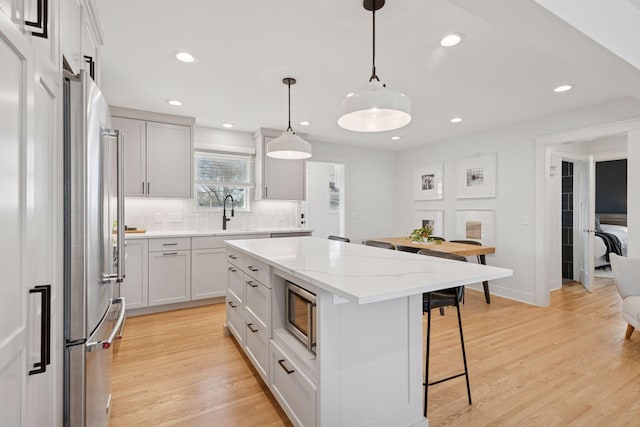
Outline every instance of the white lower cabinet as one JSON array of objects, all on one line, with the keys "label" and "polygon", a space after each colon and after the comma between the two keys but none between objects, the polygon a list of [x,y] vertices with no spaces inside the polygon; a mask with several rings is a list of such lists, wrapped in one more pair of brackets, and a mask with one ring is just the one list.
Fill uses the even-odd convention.
[{"label": "white lower cabinet", "polygon": [[148,306],[148,241],[145,239],[137,239],[135,240],[128,240],[126,244],[126,261],[125,265],[126,271],[126,278],[120,285],[120,296],[125,298],[127,309],[134,309]]},{"label": "white lower cabinet", "polygon": [[247,309],[245,304],[245,323],[246,327],[245,334],[245,350],[247,354],[265,383],[269,383],[267,375],[268,371],[270,331],[266,324]]},{"label": "white lower cabinet", "polygon": [[226,260],[226,252],[224,248],[214,248],[212,249],[192,249],[191,258],[191,300],[224,296],[227,287],[226,278],[227,263]]},{"label": "white lower cabinet", "polygon": [[286,354],[274,341],[270,341],[270,369],[271,373],[269,387],[280,404],[287,414],[294,425],[308,427],[316,426],[317,422],[317,387]]},{"label": "white lower cabinet", "polygon": [[167,304],[188,301],[190,300],[190,275],[191,271],[190,256],[190,250],[178,250],[174,251],[149,252],[149,306]]},{"label": "white lower cabinet", "polygon": [[228,289],[226,297],[226,319],[227,326],[236,338],[239,344],[242,345],[244,341],[244,331],[243,308],[241,300],[232,292]]}]

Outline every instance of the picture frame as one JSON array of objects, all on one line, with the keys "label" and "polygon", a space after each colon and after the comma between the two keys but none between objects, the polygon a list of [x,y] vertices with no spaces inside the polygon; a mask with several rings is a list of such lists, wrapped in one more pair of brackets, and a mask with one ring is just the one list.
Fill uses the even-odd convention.
[{"label": "picture frame", "polygon": [[457,161],[457,169],[456,173],[457,181],[457,192],[456,199],[475,198],[489,198],[496,197],[496,153],[489,155],[463,159]]},{"label": "picture frame", "polygon": [[415,165],[413,171],[413,188],[414,200],[438,200],[443,199],[443,166],[442,162],[437,164],[425,165]]},{"label": "picture frame", "polygon": [[494,246],[495,240],[495,215],[494,210],[490,209],[484,210],[456,210],[456,239],[461,240],[472,240],[480,242],[483,246]]},{"label": "picture frame", "polygon": [[427,225],[431,225],[433,228],[433,236],[443,237],[444,229],[444,210],[414,210],[414,228],[421,228]]}]

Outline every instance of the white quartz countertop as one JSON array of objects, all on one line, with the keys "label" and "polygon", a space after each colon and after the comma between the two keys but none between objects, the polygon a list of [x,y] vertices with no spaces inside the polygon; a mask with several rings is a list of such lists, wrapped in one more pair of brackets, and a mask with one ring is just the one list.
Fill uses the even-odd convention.
[{"label": "white quartz countertop", "polygon": [[311,237],[289,237],[277,239],[237,240],[227,242],[227,245],[266,262],[275,267],[333,294],[359,304],[376,302],[468,284],[512,276],[513,270],[483,265],[472,262],[461,262],[398,251]]},{"label": "white quartz countertop", "polygon": [[312,232],[312,229],[288,228],[254,228],[256,229],[231,230],[191,230],[169,231],[149,231],[142,233],[126,233],[126,239],[164,238],[167,237],[194,237],[242,235],[264,234],[281,233],[287,233]]}]

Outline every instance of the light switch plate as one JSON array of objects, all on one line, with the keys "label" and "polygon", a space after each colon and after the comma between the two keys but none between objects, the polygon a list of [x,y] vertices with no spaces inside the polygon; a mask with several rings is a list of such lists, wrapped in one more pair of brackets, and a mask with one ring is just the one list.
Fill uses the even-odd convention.
[{"label": "light switch plate", "polygon": [[156,213],[155,216],[155,223],[157,224],[162,223],[163,219],[162,221],[162,214],[160,213]]}]

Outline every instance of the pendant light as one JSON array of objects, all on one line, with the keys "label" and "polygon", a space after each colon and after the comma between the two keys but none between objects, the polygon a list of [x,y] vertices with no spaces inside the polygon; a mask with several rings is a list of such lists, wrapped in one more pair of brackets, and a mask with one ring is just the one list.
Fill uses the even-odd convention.
[{"label": "pendant light", "polygon": [[266,149],[268,157],[279,159],[293,160],[306,159],[311,157],[311,145],[295,134],[292,129],[291,124],[291,97],[290,95],[291,85],[296,84],[296,79],[288,77],[283,79],[283,83],[288,86],[288,105],[289,113],[287,130],[279,137],[274,139],[268,143]]},{"label": "pendant light", "polygon": [[345,129],[360,132],[378,132],[398,129],[408,124],[411,120],[411,102],[407,95],[387,89],[385,84],[381,82],[376,73],[375,60],[375,11],[380,9],[385,5],[385,0],[363,0],[363,7],[367,10],[372,12],[373,22],[373,49],[372,72],[367,90],[347,96],[342,105],[342,115],[338,120],[338,125]]}]

